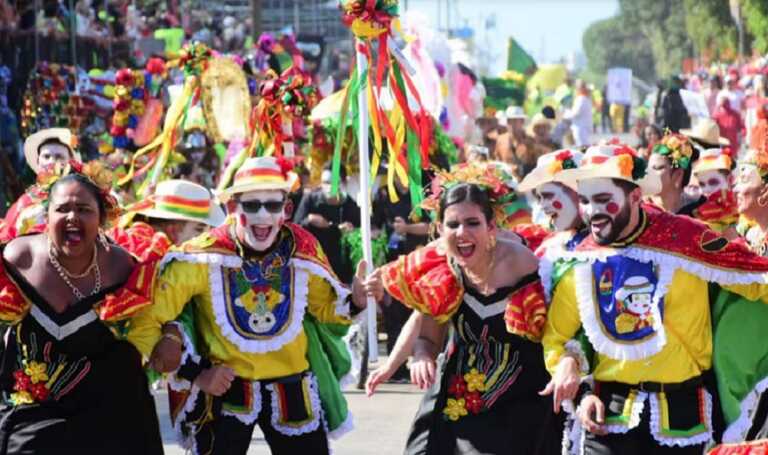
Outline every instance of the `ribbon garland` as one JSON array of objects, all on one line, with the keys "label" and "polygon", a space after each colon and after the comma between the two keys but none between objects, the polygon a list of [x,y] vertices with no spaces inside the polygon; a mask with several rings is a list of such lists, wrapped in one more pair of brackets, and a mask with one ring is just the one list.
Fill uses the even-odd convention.
[{"label": "ribbon garland", "polygon": [[[367,89],[368,110],[365,114],[370,117],[373,151],[371,163],[371,177],[378,173],[385,143],[389,154],[387,178],[388,193],[392,202],[397,202],[398,196],[395,187],[395,177],[408,184],[413,205],[418,215],[423,197],[422,170],[428,169],[433,121],[423,106],[418,92],[408,73],[407,64],[391,41],[392,27],[397,28],[398,2],[394,0],[342,0],[340,4],[344,24],[349,27],[358,42],[357,49],[370,63],[371,70],[361,74],[353,72],[347,85],[345,106],[351,96],[353,112],[359,90]],[[340,140],[347,123],[342,122],[334,154],[332,189],[334,195],[338,189],[340,162]],[[395,106],[387,112],[380,102],[385,81],[395,100]],[[412,110],[409,104],[409,94],[418,108]],[[374,39],[378,49],[374,60],[372,46]],[[342,107],[342,119],[346,114],[346,109]]]}]

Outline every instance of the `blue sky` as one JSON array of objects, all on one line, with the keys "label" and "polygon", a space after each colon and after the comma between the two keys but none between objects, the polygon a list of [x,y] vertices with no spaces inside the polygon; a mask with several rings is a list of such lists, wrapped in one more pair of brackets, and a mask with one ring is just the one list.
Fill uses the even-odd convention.
[{"label": "blue sky", "polygon": [[[446,10],[450,10],[450,22],[452,27],[468,26],[474,28],[476,35],[476,43],[482,45],[488,43],[494,63],[491,68],[493,73],[497,73],[505,69],[507,36],[512,36],[540,63],[556,61],[562,57],[582,50],[582,35],[586,28],[594,21],[610,17],[618,12],[618,0],[400,0],[401,9],[407,5],[407,10],[419,10],[431,18],[434,26],[438,25],[437,18],[441,17],[441,26],[445,29],[448,19]],[[495,21],[495,29],[483,30],[487,20]],[[446,6],[450,2],[450,9]]]}]

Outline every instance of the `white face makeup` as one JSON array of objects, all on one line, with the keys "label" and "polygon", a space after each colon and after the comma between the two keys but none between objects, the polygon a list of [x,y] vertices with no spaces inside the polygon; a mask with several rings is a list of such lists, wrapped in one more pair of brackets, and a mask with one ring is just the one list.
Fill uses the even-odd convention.
[{"label": "white face makeup", "polygon": [[236,222],[236,231],[238,238],[255,251],[260,252],[271,248],[286,218],[285,209],[286,194],[278,190],[262,190],[245,193],[241,195],[235,212]]},{"label": "white face makeup", "polygon": [[579,202],[579,208],[583,219],[595,240],[599,244],[609,244],[615,241],[629,222],[630,207],[628,195],[609,178],[586,179],[578,182]]},{"label": "white face makeup", "polygon": [[749,218],[754,219],[755,215],[761,210],[758,200],[760,195],[763,191],[763,182],[758,170],[757,166],[750,164],[740,164],[738,171],[734,191],[736,195],[738,211]]},{"label": "white face makeup", "polygon": [[573,191],[561,183],[549,182],[538,187],[536,193],[542,210],[549,219],[550,228],[555,231],[563,231],[573,228],[578,222],[578,206],[574,199],[569,193]]},{"label": "white face makeup", "polygon": [[39,148],[38,161],[38,165],[42,168],[55,163],[65,163],[69,160],[70,154],[69,148],[62,144],[52,142],[45,144]]},{"label": "white face makeup", "polygon": [[709,170],[695,174],[698,181],[701,192],[704,196],[708,196],[712,194],[723,190],[727,190],[729,186],[727,177],[717,170]]}]

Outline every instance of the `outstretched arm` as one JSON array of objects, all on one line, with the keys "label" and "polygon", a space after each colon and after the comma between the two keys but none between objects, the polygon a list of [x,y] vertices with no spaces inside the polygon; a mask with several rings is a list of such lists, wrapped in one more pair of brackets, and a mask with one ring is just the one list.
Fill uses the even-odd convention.
[{"label": "outstretched arm", "polygon": [[418,312],[414,311],[404,325],[386,362],[371,373],[366,382],[366,392],[369,397],[374,393],[378,385],[390,379],[400,366],[405,363],[413,351],[416,341],[419,336],[423,320],[426,319],[424,315]]}]

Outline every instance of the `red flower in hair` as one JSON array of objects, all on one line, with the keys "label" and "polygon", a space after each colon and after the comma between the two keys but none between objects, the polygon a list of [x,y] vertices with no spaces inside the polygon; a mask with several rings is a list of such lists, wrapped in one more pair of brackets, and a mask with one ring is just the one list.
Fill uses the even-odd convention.
[{"label": "red flower in hair", "polygon": [[284,177],[287,177],[288,173],[292,171],[294,167],[294,162],[287,158],[281,156],[276,158],[276,161],[279,166]]},{"label": "red flower in hair", "polygon": [[573,156],[572,152],[569,150],[564,150],[556,155],[556,157],[555,157],[557,161],[564,161],[572,158]]}]

